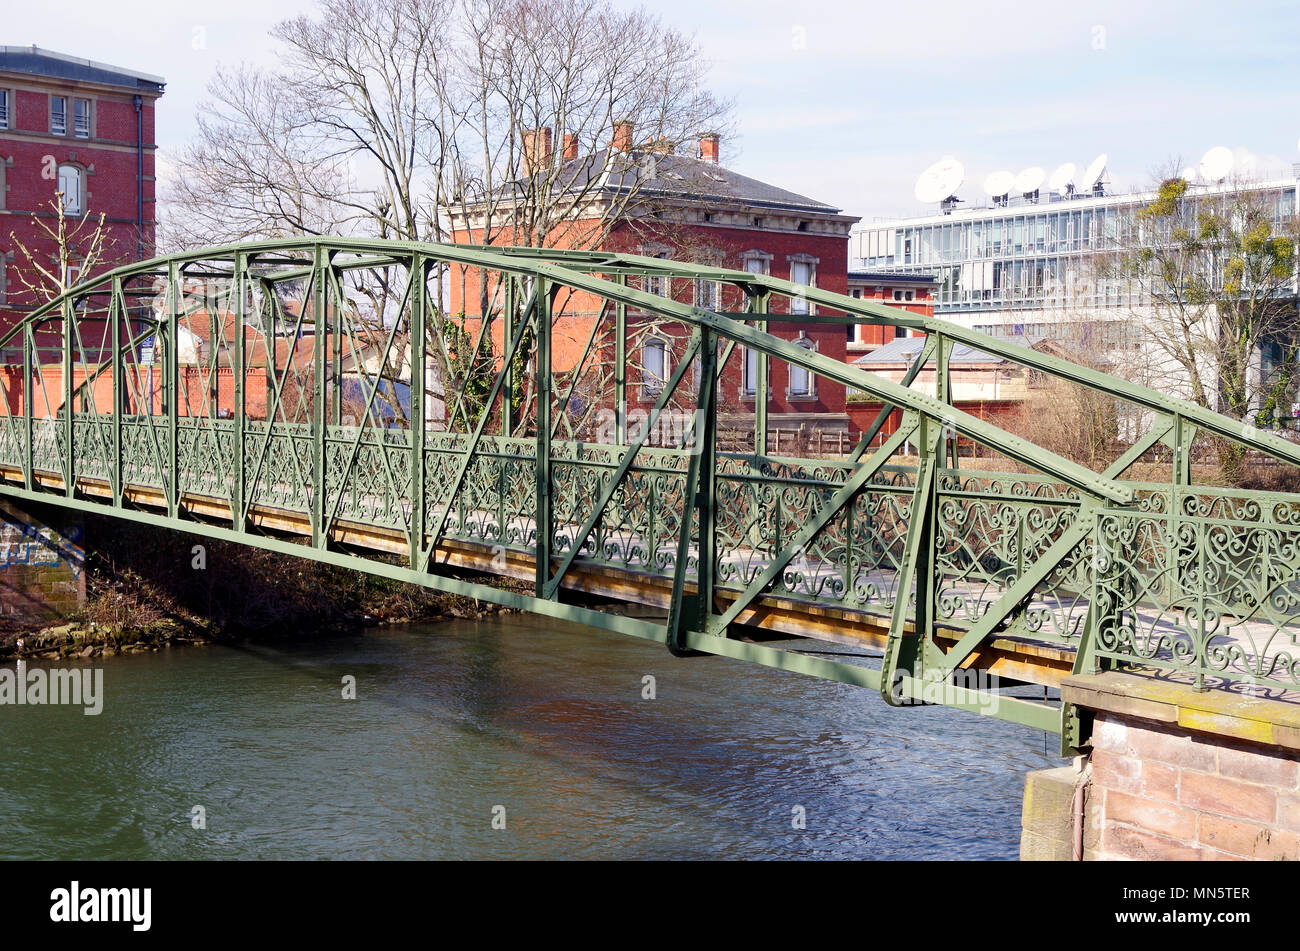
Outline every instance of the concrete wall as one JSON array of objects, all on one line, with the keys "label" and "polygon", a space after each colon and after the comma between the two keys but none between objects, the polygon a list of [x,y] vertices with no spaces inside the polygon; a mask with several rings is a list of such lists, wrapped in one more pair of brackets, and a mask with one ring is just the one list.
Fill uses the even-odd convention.
[{"label": "concrete wall", "polygon": [[[0,498],[0,614],[16,619],[45,621],[59,619],[84,607],[86,594],[83,532],[80,520],[56,509],[21,509],[7,499]],[[40,517],[33,517],[31,511],[38,511]]]}]

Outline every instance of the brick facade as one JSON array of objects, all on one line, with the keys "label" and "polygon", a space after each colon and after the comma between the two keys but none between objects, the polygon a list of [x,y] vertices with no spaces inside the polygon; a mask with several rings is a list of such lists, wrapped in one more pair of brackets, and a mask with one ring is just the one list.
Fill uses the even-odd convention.
[{"label": "brick facade", "polygon": [[[0,47],[0,88],[6,107],[5,121],[0,127],[0,333],[40,300],[26,293],[14,270],[26,265],[10,234],[35,253],[57,262],[57,244],[43,236],[31,219],[57,220],[49,205],[60,188],[60,168],[73,168],[82,184],[75,217],[104,215],[107,235],[100,270],[152,255],[155,241],[155,103],[164,90],[160,79],[28,47]],[[63,132],[57,128],[52,103],[56,97],[65,103]],[[76,102],[88,103],[88,128],[78,130]]]},{"label": "brick facade", "polygon": [[[599,245],[600,250],[655,256],[745,270],[749,261],[761,261],[769,276],[793,281],[796,263],[812,266],[814,287],[840,294],[848,294],[847,251],[848,223],[858,220],[840,215],[838,209],[785,193],[790,204],[770,200],[771,187],[745,179],[718,167],[715,172],[726,180],[725,195],[692,195],[690,200],[671,201],[653,227],[642,221],[616,221]],[[849,424],[844,386],[817,378],[808,394],[792,391],[788,365],[771,360],[768,373],[768,413],[774,427],[783,419],[797,419],[816,428],[846,429]],[[647,410],[654,402],[658,382],[646,377],[642,344],[654,336],[667,344],[669,368],[685,348],[690,329],[680,324],[649,319],[629,308],[628,410]],[[556,374],[570,374],[578,364],[603,303],[595,295],[564,290],[558,297],[553,315],[552,360]],[[769,332],[842,362],[847,356],[845,325],[812,322],[790,312],[789,301],[773,296]],[[737,347],[722,374],[718,410],[724,425],[752,426],[756,395],[744,383],[745,353]],[[481,275],[473,268],[453,269],[448,288],[450,311],[466,315],[471,335],[477,330],[481,304]],[[599,221],[585,219],[554,230],[548,235],[547,244],[558,248],[588,248]],[[704,136],[699,153],[705,161],[659,156],[660,179],[675,160],[689,176],[716,165],[718,143],[715,136]],[[696,281],[677,278],[657,291],[681,303],[698,303]],[[485,231],[469,219],[452,233],[455,242],[484,244]],[[745,302],[739,290],[726,284],[720,288],[719,311],[741,311]],[[491,237],[494,244],[527,243],[498,228]],[[493,351],[499,355],[505,349],[502,328],[499,321],[493,327]],[[612,362],[613,344],[596,349],[592,359]],[[548,137],[530,134],[529,144],[546,152]],[[841,312],[810,305],[811,311],[823,317]],[[749,201],[742,192],[747,187],[765,199]],[[566,144],[565,158],[574,156],[572,144]],[[697,184],[715,179],[696,175]]]}]

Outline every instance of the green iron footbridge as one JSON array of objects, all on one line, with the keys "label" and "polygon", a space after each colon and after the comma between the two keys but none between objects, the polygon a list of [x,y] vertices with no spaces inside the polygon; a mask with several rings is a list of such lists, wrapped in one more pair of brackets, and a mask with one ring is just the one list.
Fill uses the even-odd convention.
[{"label": "green iron footbridge", "polygon": [[[0,339],[0,494],[261,547],[661,642],[676,654],[715,654],[878,690],[887,703],[943,702],[1060,733],[1066,751],[1080,742],[1078,718],[1048,692],[1070,673],[1124,667],[1197,685],[1285,692],[1300,687],[1300,495],[1213,487],[1193,480],[1192,444],[1199,435],[1285,466],[1300,465],[1300,448],[1285,439],[1121,379],[929,317],[748,272],[614,253],[321,238],[245,243],[164,257],[108,271],[47,302]],[[947,359],[959,343],[1117,400],[1144,429],[1103,472],[1093,471],[954,407]],[[722,451],[719,429],[723,372],[747,357],[756,353],[757,392],[767,392],[769,365],[777,360],[877,401],[883,409],[846,458],[814,459],[768,455],[766,404],[756,401],[748,451]],[[898,383],[769,333],[774,321],[885,324],[924,335],[924,348]],[[649,325],[678,352],[659,387],[640,386],[627,369],[637,338]],[[587,301],[581,357],[556,368],[556,326]],[[710,310],[677,300],[679,289],[701,281],[722,285],[738,310]],[[1126,478],[1135,463],[1158,454],[1169,477],[1151,483]],[[804,298],[814,313],[797,317],[769,309],[780,298]],[[456,295],[478,301],[469,317],[444,305]],[[931,395],[914,384],[924,368],[935,376]],[[959,459],[958,440],[983,455]],[[685,419],[667,439],[662,421]]]}]

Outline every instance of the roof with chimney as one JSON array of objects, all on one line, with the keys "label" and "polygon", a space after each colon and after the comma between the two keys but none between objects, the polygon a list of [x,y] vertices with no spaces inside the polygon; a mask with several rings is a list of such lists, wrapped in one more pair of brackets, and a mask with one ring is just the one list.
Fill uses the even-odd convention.
[{"label": "roof with chimney", "polygon": [[563,163],[555,174],[555,188],[584,192],[592,187],[613,192],[636,190],[644,198],[656,197],[714,202],[723,201],[761,208],[838,215],[842,209],[738,173],[710,161],[654,150],[623,150],[607,148]]},{"label": "roof with chimney", "polygon": [[162,77],[71,56],[33,46],[0,46],[0,71],[79,82],[122,87],[142,92],[162,93],[166,81]]}]

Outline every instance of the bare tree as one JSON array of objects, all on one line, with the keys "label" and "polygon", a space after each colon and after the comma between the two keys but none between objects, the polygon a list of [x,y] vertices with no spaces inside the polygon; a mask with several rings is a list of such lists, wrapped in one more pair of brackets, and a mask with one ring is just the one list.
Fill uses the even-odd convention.
[{"label": "bare tree", "polygon": [[[168,199],[166,236],[171,243],[190,246],[288,234],[340,233],[397,239],[594,247],[619,225],[664,227],[653,188],[655,161],[694,141],[702,129],[725,131],[730,108],[703,89],[706,67],[694,42],[644,11],[618,12],[608,0],[321,0],[314,14],[287,19],[272,31],[283,51],[280,68],[265,73],[246,68],[218,74],[201,118],[199,138],[178,158]],[[349,275],[357,312],[377,321],[370,335],[383,338],[402,289],[387,269]],[[479,272],[477,316],[491,321],[500,312],[499,276]],[[458,380],[448,349],[431,343],[435,397],[446,398],[436,380]],[[433,299],[446,301],[449,270],[434,271]],[[633,148],[632,129],[647,140]]]},{"label": "bare tree", "polygon": [[21,286],[20,297],[33,307],[61,294],[84,278],[90,276],[108,264],[115,263],[117,252],[103,212],[97,218],[88,215],[70,219],[65,213],[62,193],[56,193],[56,197],[47,203],[49,213],[33,214],[30,220],[37,232],[41,244],[53,248],[53,252],[44,251],[38,246],[28,246],[12,231],[9,237],[22,260],[12,272]]}]

